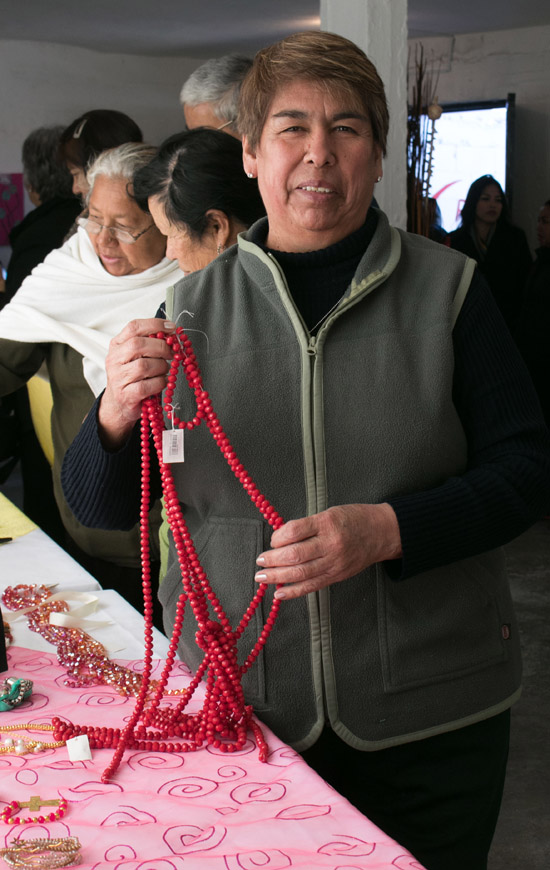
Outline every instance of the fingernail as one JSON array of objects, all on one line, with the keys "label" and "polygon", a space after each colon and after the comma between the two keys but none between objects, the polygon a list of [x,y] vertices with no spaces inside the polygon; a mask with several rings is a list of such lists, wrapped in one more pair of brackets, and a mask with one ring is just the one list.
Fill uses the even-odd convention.
[{"label": "fingernail", "polygon": [[257,573],[255,576],[254,580],[261,583],[266,581],[268,576],[264,573]]},{"label": "fingernail", "polygon": [[260,555],[256,560],[256,564],[262,566],[265,564],[265,560],[264,556]]},{"label": "fingernail", "polygon": [[165,321],[163,325],[165,329],[170,330],[175,329],[176,325],[176,324],[170,321]]},{"label": "fingernail", "polygon": [[286,592],[282,589],[278,590],[274,593],[274,598],[281,600],[286,598]]}]

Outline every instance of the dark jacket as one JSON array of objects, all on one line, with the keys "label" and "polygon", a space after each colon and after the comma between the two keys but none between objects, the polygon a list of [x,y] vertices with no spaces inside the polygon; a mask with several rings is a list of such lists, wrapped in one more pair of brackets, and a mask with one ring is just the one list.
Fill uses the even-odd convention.
[{"label": "dark jacket", "polygon": [[536,251],[537,258],[526,283],[516,337],[517,343],[530,372],[542,406],[546,421],[550,426],[550,248],[542,247]]},{"label": "dark jacket", "polygon": [[490,288],[510,330],[514,332],[521,307],[523,290],[532,261],[525,234],[520,228],[501,222],[497,227],[484,255],[480,251],[469,230],[462,227],[451,233],[449,237],[451,248],[458,250],[475,259]]},{"label": "dark jacket", "polygon": [[55,197],[27,214],[24,219],[11,230],[9,239],[12,249],[12,253],[7,272],[6,291],[0,298],[0,308],[7,304],[36,265],[42,262],[50,251],[62,245],[67,234],[82,209],[78,198]]}]

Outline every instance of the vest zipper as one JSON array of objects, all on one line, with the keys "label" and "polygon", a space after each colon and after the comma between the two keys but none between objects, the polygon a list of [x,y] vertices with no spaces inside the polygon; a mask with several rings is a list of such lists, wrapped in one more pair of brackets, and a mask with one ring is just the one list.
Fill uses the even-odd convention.
[{"label": "vest zipper", "polygon": [[317,351],[317,345],[316,336],[312,336],[310,335],[308,340],[308,344],[307,351],[308,355],[312,357],[316,357]]}]

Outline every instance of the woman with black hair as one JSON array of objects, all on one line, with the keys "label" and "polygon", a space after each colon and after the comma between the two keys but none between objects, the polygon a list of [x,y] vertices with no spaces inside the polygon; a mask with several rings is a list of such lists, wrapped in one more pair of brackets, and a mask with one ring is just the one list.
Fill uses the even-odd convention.
[{"label": "woman with black hair", "polygon": [[510,331],[514,331],[520,309],[523,289],[532,261],[525,234],[521,229],[511,224],[505,195],[500,183],[491,175],[484,175],[473,182],[470,187],[461,214],[462,222],[460,228],[450,234],[450,246],[466,254],[477,261],[480,270],[486,279]]},{"label": "woman with black hair", "polygon": [[256,180],[247,177],[243,168],[241,142],[215,130],[199,128],[171,136],[162,144],[153,160],[135,175],[133,195],[142,209],[149,210],[157,227],[167,238],[166,256],[177,261],[185,275],[202,269],[237,240],[237,235],[266,213]]},{"label": "woman with black hair", "polygon": [[60,147],[60,158],[65,162],[73,180],[72,187],[73,194],[83,197],[89,192],[89,186],[86,179],[87,170],[96,157],[104,151],[130,142],[135,143],[143,143],[143,134],[138,125],[127,115],[119,111],[98,109],[87,111],[73,121],[61,134]]}]

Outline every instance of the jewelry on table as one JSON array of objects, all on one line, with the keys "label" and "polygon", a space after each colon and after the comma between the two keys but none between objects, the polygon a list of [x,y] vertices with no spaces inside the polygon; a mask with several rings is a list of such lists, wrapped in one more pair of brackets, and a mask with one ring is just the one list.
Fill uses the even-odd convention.
[{"label": "jewelry on table", "polygon": [[[13,800],[1,811],[0,817],[5,824],[12,824],[19,825],[33,823],[40,823],[53,822],[63,818],[67,811],[68,803],[64,798],[44,800],[38,796],[34,796],[27,802],[20,802]],[[57,810],[43,815],[24,817],[14,816],[14,813],[23,808],[29,808],[30,812],[39,812],[42,806],[58,806]]]},{"label": "jewelry on table", "polygon": [[[6,737],[0,745],[0,754],[13,753],[20,755],[31,753],[35,754],[48,749],[54,749],[64,745],[66,741],[57,739],[53,742],[47,742],[40,740],[28,739],[20,736],[18,737]],[[53,732],[56,730],[54,724],[36,724],[27,723],[23,724],[12,724],[5,726],[0,725],[0,733],[6,733],[20,731],[40,731]]]},{"label": "jewelry on table", "polygon": [[79,852],[81,845],[78,837],[62,837],[49,839],[42,838],[32,839],[14,839],[6,848],[0,849],[0,855],[11,867],[51,868],[70,866],[79,863],[81,856]]},{"label": "jewelry on table", "polygon": [[54,586],[40,585],[19,584],[14,587],[7,587],[3,594],[3,603],[11,610],[19,610],[25,608],[37,606],[51,595]]},{"label": "jewelry on table", "polygon": [[61,599],[51,600],[53,587],[19,584],[18,586],[6,588],[2,596],[2,602],[9,610],[22,610],[26,612],[29,628],[39,634],[46,640],[56,646],[58,662],[67,669],[69,678],[64,683],[72,687],[80,687],[101,684],[111,685],[122,695],[138,695],[143,676],[121,665],[110,661],[103,646],[85,632],[79,629],[49,624],[50,612],[67,612],[70,606]]},{"label": "jewelry on table", "polygon": [[28,699],[32,693],[33,683],[31,680],[11,677],[4,680],[2,687],[2,693],[0,696],[0,711],[4,712],[11,710],[16,706],[23,702],[23,700]]}]

